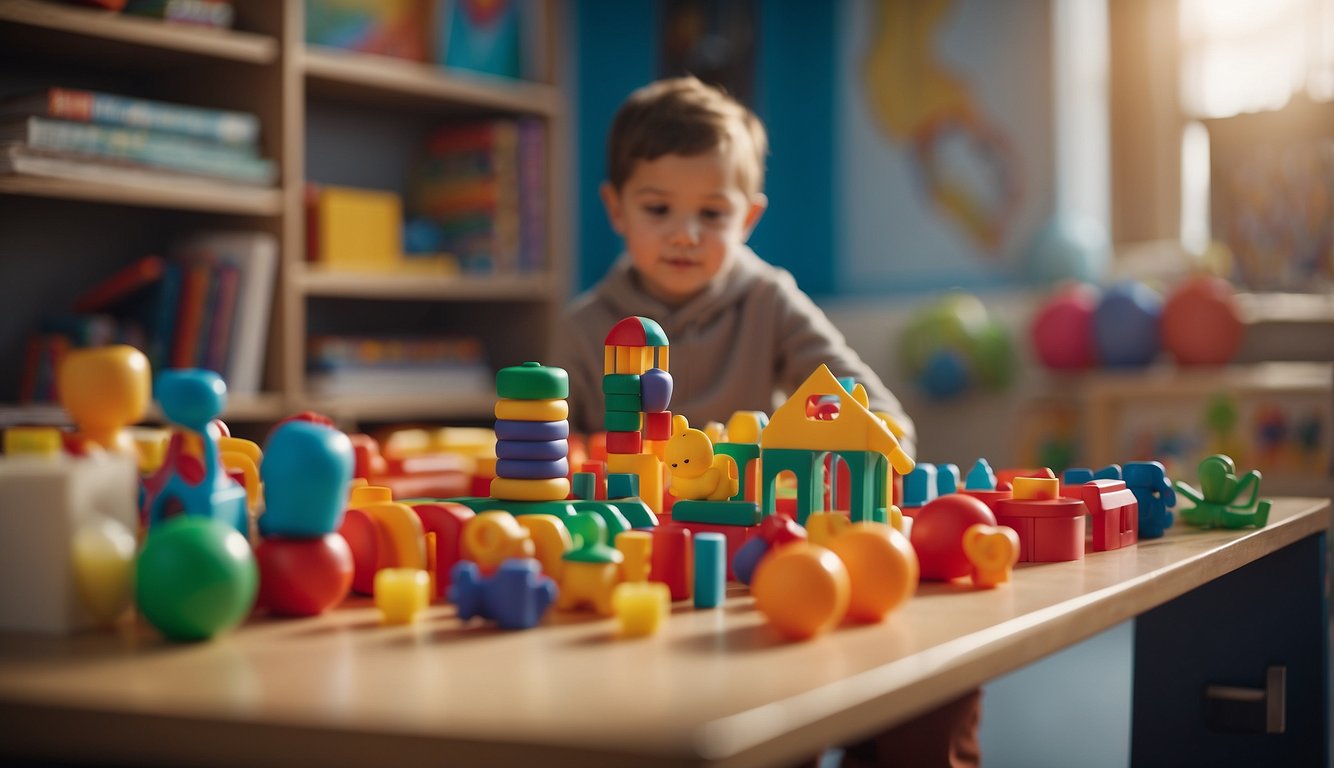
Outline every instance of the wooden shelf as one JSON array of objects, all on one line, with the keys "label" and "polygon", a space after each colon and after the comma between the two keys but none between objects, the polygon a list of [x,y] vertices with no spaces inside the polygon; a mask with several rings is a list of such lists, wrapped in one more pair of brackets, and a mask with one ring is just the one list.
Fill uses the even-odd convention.
[{"label": "wooden shelf", "polygon": [[99,181],[62,179],[24,175],[0,176],[0,193],[25,195],[177,210],[191,210],[230,214],[270,216],[280,214],[283,209],[283,198],[281,189],[257,188],[186,179],[157,182],[135,180],[133,173],[127,173],[123,181]]},{"label": "wooden shelf", "polygon": [[7,0],[0,3],[0,22],[26,26],[44,36],[43,42],[56,42],[54,36],[84,38],[77,44],[85,48],[81,53],[98,53],[85,49],[102,41],[158,50],[191,57],[205,57],[257,64],[271,63],[277,60],[279,50],[278,41],[272,37],[241,31],[212,29],[176,24],[85,8],[72,7],[34,0]]},{"label": "wooden shelf", "polygon": [[550,278],[543,274],[528,276],[465,276],[336,272],[319,271],[307,268],[298,272],[298,284],[306,296],[369,299],[443,299],[467,301],[549,301],[552,295]]},{"label": "wooden shelf", "polygon": [[459,393],[444,392],[434,395],[381,395],[339,396],[333,397],[307,396],[299,410],[313,410],[329,416],[339,422],[385,421],[427,419],[451,419],[484,420],[493,418],[496,399],[494,392],[473,392]]},{"label": "wooden shelf", "polygon": [[433,65],[385,57],[314,47],[304,49],[300,57],[309,90],[317,95],[354,101],[360,104],[372,104],[410,108],[447,106],[466,111],[497,111],[548,116],[558,114],[562,109],[559,91],[550,85],[479,75],[455,74]]}]

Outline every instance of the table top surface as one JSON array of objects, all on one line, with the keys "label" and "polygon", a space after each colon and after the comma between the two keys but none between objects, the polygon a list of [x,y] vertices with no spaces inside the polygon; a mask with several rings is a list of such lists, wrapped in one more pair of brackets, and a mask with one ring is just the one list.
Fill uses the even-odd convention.
[{"label": "table top surface", "polygon": [[1256,530],[1199,530],[1176,525],[1164,538],[1066,563],[1020,565],[1012,582],[990,591],[957,584],[923,583],[915,597],[881,624],[843,626],[811,642],[787,642],[766,625],[743,587],[733,584],[723,607],[702,611],[679,602],[663,632],[648,638],[618,639],[612,618],[554,612],[535,630],[507,632],[477,622],[462,624],[450,606],[434,606],[413,626],[383,626],[369,602],[357,599],[324,616],[298,620],[257,617],[230,634],[199,644],[168,644],[140,620],[111,632],[62,637],[0,633],[0,713],[17,732],[63,733],[49,748],[73,756],[121,755],[166,760],[187,750],[201,762],[288,763],[296,753],[325,765],[364,764],[371,749],[377,761],[471,757],[491,763],[661,764],[761,765],[792,760],[907,719],[982,683],[1098,633],[1329,526],[1329,499],[1275,499],[1268,527]]}]

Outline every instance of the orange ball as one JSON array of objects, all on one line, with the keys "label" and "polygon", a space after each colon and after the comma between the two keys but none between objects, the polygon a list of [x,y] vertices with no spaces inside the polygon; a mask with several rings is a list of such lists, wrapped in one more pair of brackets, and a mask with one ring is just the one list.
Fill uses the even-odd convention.
[{"label": "orange ball", "polygon": [[906,536],[888,525],[875,522],[856,523],[847,531],[833,538],[827,545],[843,562],[848,571],[850,580],[850,596],[847,614],[854,619],[870,622],[878,622],[913,595],[919,580],[919,565],[915,551]]},{"label": "orange ball", "polygon": [[850,583],[848,571],[841,559],[827,548],[803,542],[795,542],[777,548],[761,560],[750,587],[757,606],[776,630],[793,639],[809,639],[836,626],[846,613],[850,596]]},{"label": "orange ball", "polygon": [[1166,300],[1160,320],[1163,345],[1179,365],[1223,365],[1230,362],[1241,345],[1244,333],[1244,327],[1231,284],[1221,278],[1206,276],[1197,276],[1184,281]]}]

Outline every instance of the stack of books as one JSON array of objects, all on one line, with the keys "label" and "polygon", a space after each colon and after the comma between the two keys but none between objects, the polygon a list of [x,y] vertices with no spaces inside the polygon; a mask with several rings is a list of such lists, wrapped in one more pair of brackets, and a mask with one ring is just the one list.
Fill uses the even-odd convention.
[{"label": "stack of books", "polygon": [[326,396],[360,396],[371,395],[400,396],[486,393],[492,389],[494,375],[486,363],[483,344],[476,337],[385,337],[322,335],[309,337],[307,358],[308,390],[314,394]]},{"label": "stack of books", "polygon": [[271,234],[245,231],[199,233],[175,246],[171,256],[145,255],[97,283],[80,295],[69,311],[45,317],[29,339],[19,398],[26,403],[55,402],[55,373],[64,354],[70,349],[118,343],[130,344],[144,351],[155,372],[168,368],[206,368],[222,375],[231,394],[254,394],[260,390],[277,265],[277,243]]},{"label": "stack of books", "polygon": [[546,183],[547,155],[545,125],[540,120],[499,118],[485,121],[458,123],[439,129],[429,138],[407,204],[411,216],[438,226],[440,250],[454,256],[466,272],[507,274],[535,272],[546,266]]},{"label": "stack of books", "polygon": [[260,120],[254,113],[205,108],[76,89],[55,87],[0,101],[0,173],[101,181],[175,181],[193,179],[271,187],[277,179],[276,163],[259,153]]}]

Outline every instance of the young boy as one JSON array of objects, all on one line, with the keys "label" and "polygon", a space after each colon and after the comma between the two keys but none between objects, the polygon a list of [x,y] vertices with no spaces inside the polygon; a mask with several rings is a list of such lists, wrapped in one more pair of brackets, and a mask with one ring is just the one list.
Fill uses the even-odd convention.
[{"label": "young boy", "polygon": [[[604,336],[618,320],[639,314],[656,320],[668,335],[674,389],[670,407],[699,427],[709,420],[724,422],[738,409],[771,412],[823,362],[839,377],[851,376],[866,388],[872,410],[888,413],[903,431],[899,441],[910,455],[915,455],[915,428],[898,401],[788,273],[764,262],[745,244],[768,205],[762,189],[768,136],[755,114],[724,93],[690,76],[659,81],[634,91],[617,112],[608,141],[608,179],[599,190],[612,227],[625,241],[625,252],[598,285],[575,300],[558,335],[553,363],[566,369],[570,378],[570,420],[575,431],[601,431]],[[978,692],[845,751],[847,766],[907,759],[909,764],[967,765],[977,763]]]},{"label": "young boy", "polygon": [[723,92],[690,76],[655,82],[632,93],[615,116],[608,142],[608,178],[600,190],[612,227],[625,241],[625,252],[598,285],[574,301],[557,341],[554,362],[569,371],[572,428],[586,432],[602,430],[601,383],[605,335],[619,319],[639,314],[657,320],[671,341],[672,409],[700,427],[707,421],[725,422],[738,409],[771,412],[823,362],[839,377],[851,376],[866,388],[872,410],[888,413],[904,432],[899,441],[910,455],[916,450],[913,425],[896,399],[786,271],[767,264],[745,245],[768,204],[762,188],[768,136],[755,114]]}]

